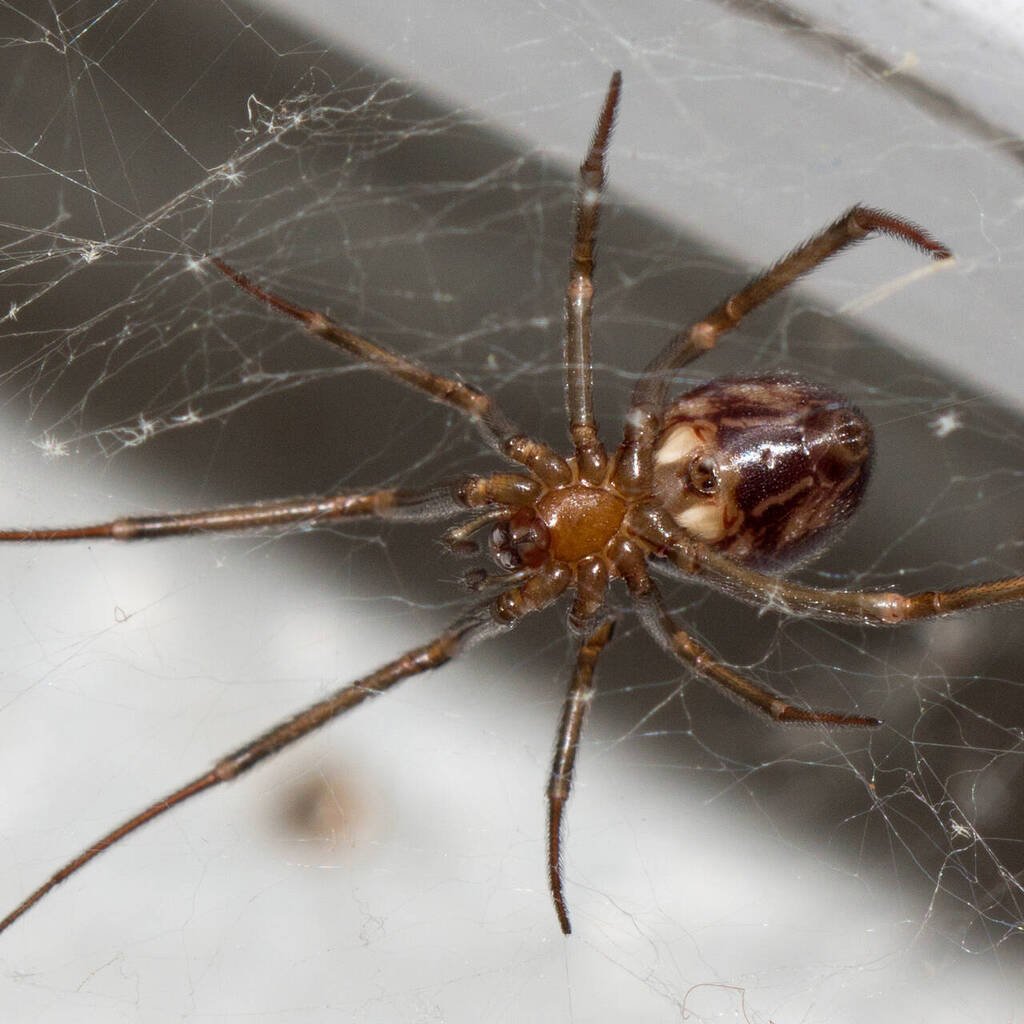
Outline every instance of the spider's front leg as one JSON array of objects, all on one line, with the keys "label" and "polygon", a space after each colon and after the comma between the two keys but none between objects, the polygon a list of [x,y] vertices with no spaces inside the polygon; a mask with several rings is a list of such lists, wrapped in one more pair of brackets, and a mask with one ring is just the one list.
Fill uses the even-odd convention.
[{"label": "spider's front leg", "polygon": [[63,866],[0,921],[0,932],[5,930],[54,888],[99,855],[147,823],[208,789],[238,777],[261,761],[371,697],[377,696],[403,680],[444,664],[475,643],[501,628],[487,604],[477,608],[457,621],[432,641],[409,651],[371,674],[346,686],[281,723],[222,758],[208,771],[176,790],[160,798],[95,842]]},{"label": "spider's front leg", "polygon": [[[148,822],[206,790],[234,778],[334,718],[405,679],[445,664],[472,644],[516,623],[520,618],[551,603],[569,584],[568,573],[546,569],[533,575],[465,615],[429,643],[413,649],[364,678],[345,686],[219,760],[212,769],[158,800],[107,834],[59,869],[0,922],[1,933],[55,887],[100,854]],[[425,520],[449,518],[463,510],[498,507],[500,516],[535,499],[539,484],[516,473],[500,473],[415,489],[391,489],[288,500],[156,516],[128,517],[85,526],[0,530],[0,542],[42,542],[96,539],[134,540],[204,532],[242,531],[292,524],[316,524],[361,517]]]}]

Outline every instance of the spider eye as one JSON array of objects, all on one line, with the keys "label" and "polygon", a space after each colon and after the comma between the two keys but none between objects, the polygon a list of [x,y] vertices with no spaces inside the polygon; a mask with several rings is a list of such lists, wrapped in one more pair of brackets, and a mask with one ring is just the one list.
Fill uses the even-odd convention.
[{"label": "spider eye", "polygon": [[707,455],[697,455],[690,462],[686,471],[686,477],[689,487],[699,493],[706,495],[714,494],[718,490],[719,482],[718,467],[714,459]]}]

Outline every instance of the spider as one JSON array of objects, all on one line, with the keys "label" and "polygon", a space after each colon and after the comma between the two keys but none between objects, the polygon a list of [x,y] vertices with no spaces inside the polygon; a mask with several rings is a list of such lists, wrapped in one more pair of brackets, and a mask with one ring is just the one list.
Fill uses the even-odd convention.
[{"label": "spider", "polygon": [[0,530],[2,541],[134,540],[213,531],[236,531],[364,517],[443,521],[461,518],[442,535],[454,554],[473,554],[483,533],[498,572],[475,569],[465,576],[470,590],[492,592],[433,638],[281,722],[222,758],[209,770],[148,806],[71,859],[0,921],[2,932],[58,884],[144,824],[209,789],[229,781],[329,721],[411,677],[435,668],[572,592],[567,626],[579,646],[560,721],[547,790],[547,876],[561,932],[571,933],[561,867],[563,820],[598,659],[612,636],[615,618],[605,603],[609,584],[622,581],[647,631],[689,670],[771,721],[869,728],[882,724],[871,716],[802,708],[722,663],[673,619],[647,569],[650,559],[749,603],[778,612],[863,624],[894,625],[980,607],[1024,601],[1024,576],[906,595],[888,591],[830,590],[803,584],[782,574],[825,548],[855,511],[867,485],[873,454],[872,429],[860,412],[834,390],[785,374],[724,378],[702,384],[673,401],[669,393],[675,373],[707,351],[754,310],[837,253],[874,234],[889,235],[941,261],[951,252],[919,226],[888,212],[857,205],[675,336],[647,366],[634,388],[621,442],[610,456],[599,438],[592,402],[591,322],[595,241],[605,178],[605,158],[621,93],[621,74],[612,76],[578,180],[565,315],[566,412],[573,453],[566,457],[518,430],[487,394],[458,380],[444,377],[264,288],[216,256],[208,261],[249,296],[298,321],[312,335],[467,416],[512,469],[416,488],[392,488],[110,521],[89,526]]}]

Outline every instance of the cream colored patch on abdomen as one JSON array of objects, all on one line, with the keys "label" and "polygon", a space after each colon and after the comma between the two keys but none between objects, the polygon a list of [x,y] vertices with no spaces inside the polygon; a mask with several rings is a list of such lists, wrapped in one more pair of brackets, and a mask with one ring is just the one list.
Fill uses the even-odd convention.
[{"label": "cream colored patch on abdomen", "polygon": [[678,525],[701,540],[711,543],[719,541],[726,535],[725,510],[721,502],[710,500],[705,500],[674,515],[673,518]]},{"label": "cream colored patch on abdomen", "polygon": [[[666,431],[663,439],[655,451],[654,460],[656,466],[676,466],[682,474],[695,454],[709,448],[708,438],[716,433],[712,424],[695,425],[680,423]],[[676,524],[701,540],[711,543],[721,540],[727,534],[725,502],[718,496],[708,498],[691,494],[692,502],[682,509],[671,514]]]},{"label": "cream colored patch on abdomen", "polygon": [[679,424],[668,431],[654,453],[654,459],[655,465],[663,465],[669,463],[678,463],[684,466],[692,454],[705,445],[698,430],[688,424]]}]

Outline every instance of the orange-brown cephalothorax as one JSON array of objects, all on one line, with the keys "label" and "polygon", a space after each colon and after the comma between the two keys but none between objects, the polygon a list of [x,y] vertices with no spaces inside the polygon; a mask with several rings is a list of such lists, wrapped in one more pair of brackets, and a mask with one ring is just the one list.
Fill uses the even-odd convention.
[{"label": "orange-brown cephalothorax", "polygon": [[554,559],[572,564],[589,555],[601,553],[620,528],[626,511],[626,502],[607,489],[579,484],[572,484],[551,490],[536,503],[537,514],[547,527],[550,535],[550,552]]}]

